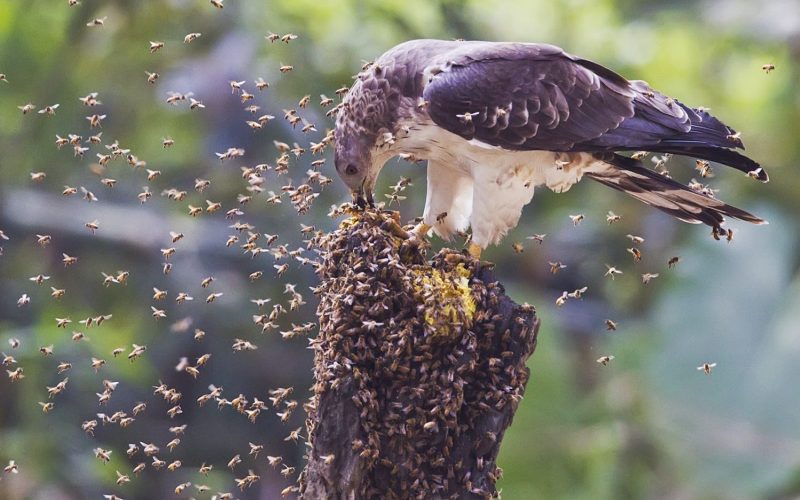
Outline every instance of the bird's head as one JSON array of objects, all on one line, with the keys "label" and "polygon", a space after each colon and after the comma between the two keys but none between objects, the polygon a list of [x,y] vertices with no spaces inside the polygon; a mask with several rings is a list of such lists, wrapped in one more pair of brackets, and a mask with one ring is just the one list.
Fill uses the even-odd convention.
[{"label": "bird's head", "polygon": [[348,131],[346,127],[337,127],[335,134],[335,167],[339,176],[349,188],[353,197],[353,203],[362,208],[374,205],[373,191],[380,166],[373,166],[371,150],[373,141],[363,133],[359,134]]},{"label": "bird's head", "polygon": [[372,68],[361,73],[344,98],[337,116],[334,134],[335,144],[335,167],[340,177],[351,190],[354,203],[361,207],[374,206],[373,191],[379,173],[385,163],[394,153],[393,148],[378,139],[395,128],[396,114],[394,110],[398,107],[399,95],[385,79],[386,73]]},{"label": "bird's head", "polygon": [[375,136],[366,132],[363,127],[349,127],[344,124],[338,123],[334,135],[336,144],[334,161],[338,175],[349,188],[353,196],[353,203],[362,208],[375,205],[373,193],[378,175],[387,158],[375,149]]}]

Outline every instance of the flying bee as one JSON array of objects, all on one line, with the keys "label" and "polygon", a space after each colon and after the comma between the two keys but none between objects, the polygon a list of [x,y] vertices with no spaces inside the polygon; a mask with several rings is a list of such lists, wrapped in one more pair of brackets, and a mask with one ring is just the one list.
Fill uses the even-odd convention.
[{"label": "flying bee", "polygon": [[210,3],[215,7],[219,9],[223,9],[224,7],[224,0],[210,0]]},{"label": "flying bee", "polygon": [[200,37],[202,36],[202,34],[198,32],[188,33],[184,38],[184,44],[188,44],[196,40]]},{"label": "flying bee", "polygon": [[762,64],[762,69],[765,73],[769,74],[771,71],[775,70],[775,65],[770,63],[768,63],[763,65]]},{"label": "flying bee", "polygon": [[90,21],[86,23],[86,26],[91,27],[100,27],[104,26],[104,24],[107,18],[107,16],[102,17],[104,18],[95,18]]},{"label": "flying bee", "polygon": [[704,160],[697,159],[695,163],[695,168],[699,173],[701,177],[705,178],[709,177],[713,177],[712,168],[709,162]]},{"label": "flying bee", "polygon": [[620,270],[613,266],[606,264],[607,270],[604,276],[609,277],[613,280],[615,279],[615,275],[618,274],[623,274],[623,271]]},{"label": "flying bee", "polygon": [[174,438],[166,444],[167,449],[171,452],[179,445],[181,441],[180,438]]},{"label": "flying bee", "polygon": [[156,320],[164,318],[166,318],[166,313],[164,310],[158,309],[152,306],[151,307],[152,315]]},{"label": "flying bee", "polygon": [[612,355],[604,355],[597,359],[596,362],[605,366],[609,364],[615,357]]},{"label": "flying bee", "polygon": [[281,64],[279,68],[279,71],[282,73],[286,73],[290,72],[294,69],[292,65]]},{"label": "flying bee", "polygon": [[94,434],[94,429],[96,428],[97,424],[97,420],[91,420],[87,421],[84,421],[81,426],[82,430],[87,434],[91,436],[95,435]]},{"label": "flying bee", "polygon": [[205,278],[201,281],[201,286],[204,288],[208,288],[210,285],[215,279],[215,278],[210,276]]},{"label": "flying bee", "polygon": [[130,479],[128,475],[121,474],[117,469],[116,473],[117,475],[116,484],[119,485],[130,482]]},{"label": "flying bee", "polygon": [[102,123],[102,121],[108,116],[104,114],[100,115],[101,114],[94,114],[92,115],[86,117],[86,118],[89,122],[91,128],[94,128],[101,127]]},{"label": "flying bee", "polygon": [[209,185],[210,187],[211,182],[210,180],[202,179],[195,179],[194,187],[197,192],[203,192]]},{"label": "flying bee", "polygon": [[606,218],[608,224],[612,224],[616,222],[618,222],[623,218],[612,211],[608,211]]},{"label": "flying bee", "polygon": [[578,226],[584,219],[586,217],[582,214],[579,214],[575,215],[568,215],[571,220],[574,226]]},{"label": "flying bee", "polygon": [[99,201],[95,194],[91,191],[90,191],[83,186],[80,186],[81,191],[83,194],[82,199],[85,200],[90,203]]},{"label": "flying bee", "polygon": [[614,321],[610,319],[605,319],[606,329],[609,331],[616,331],[617,327],[617,323]]},{"label": "flying bee", "polygon": [[703,371],[706,375],[711,374],[712,371],[714,367],[716,367],[717,363],[704,363],[696,368],[698,369],[696,370]]},{"label": "flying bee", "polygon": [[264,89],[268,88],[270,84],[263,79],[264,78],[258,77],[260,78],[256,79],[254,83],[256,87],[259,91],[263,91]]},{"label": "flying bee", "polygon": [[50,276],[40,274],[29,278],[29,280],[39,285],[50,279]]},{"label": "flying bee", "polygon": [[221,292],[215,292],[217,293],[212,293],[207,296],[206,301],[207,304],[214,302],[217,298],[221,297],[224,294]]},{"label": "flying bee", "polygon": [[18,367],[17,369],[13,370],[6,370],[7,372],[8,377],[12,383],[13,382],[19,381],[25,377],[24,373],[23,375],[23,371],[24,371],[22,367]]},{"label": "flying bee", "polygon": [[632,254],[634,262],[638,262],[642,260],[642,255],[641,251],[634,247],[630,248],[628,248],[627,251]]},{"label": "flying bee", "polygon": [[112,452],[112,450],[105,450],[99,447],[93,450],[96,457],[100,460],[105,463],[108,463],[110,460],[110,456]]},{"label": "flying bee", "polygon": [[[191,486],[191,482],[185,482],[180,484],[175,487],[174,492],[177,495],[182,495],[182,494],[185,490]],[[173,468],[173,464],[171,464],[167,467],[170,471],[174,471],[177,467]],[[180,466],[180,462],[178,460],[178,467]],[[213,2],[214,1],[219,1],[217,0],[212,0],[212,4]]]},{"label": "flying bee", "polygon": [[152,192],[150,190],[149,186],[143,186],[143,190],[141,192],[137,194],[137,198],[140,202],[142,204],[146,203],[152,196]]},{"label": "flying bee", "polygon": [[200,215],[203,211],[202,207],[197,207],[192,205],[188,205],[189,215],[193,217],[196,217]]},{"label": "flying bee", "polygon": [[41,247],[45,247],[49,245],[50,244],[52,239],[50,235],[46,235],[36,234],[37,242],[37,244],[41,246]]},{"label": "flying bee", "polygon": [[99,222],[96,220],[93,221],[85,223],[85,227],[90,230],[92,234],[96,234],[95,233],[99,228]]},{"label": "flying bee", "polygon": [[115,187],[118,181],[114,179],[110,178],[103,178],[102,180],[101,178],[101,183],[105,185],[106,187],[111,188]]},{"label": "flying bee", "polygon": [[44,172],[32,172],[30,173],[31,181],[36,182],[42,182],[46,177],[46,173]]},{"label": "flying bee", "polygon": [[673,256],[675,257],[671,257],[668,261],[668,268],[672,269],[673,268],[679,263],[680,259],[680,257],[678,256]]},{"label": "flying bee", "polygon": [[35,105],[31,103],[27,103],[27,104],[21,106],[17,106],[21,111],[23,115],[28,113],[36,109]]},{"label": "flying bee", "polygon": [[146,403],[142,402],[139,402],[133,407],[132,412],[135,417],[146,410]]},{"label": "flying bee", "polygon": [[50,105],[46,106],[38,111],[39,114],[45,114],[49,116],[54,116],[55,114],[55,110],[61,105],[59,104],[52,104],[54,105]]},{"label": "flying bee", "polygon": [[150,41],[149,44],[149,49],[150,53],[154,53],[158,51],[164,47],[165,43],[162,41]]},{"label": "flying bee", "polygon": [[206,200],[207,208],[206,206],[206,211],[209,213],[213,213],[221,209],[222,207],[222,203],[220,202],[213,202],[209,200]]},{"label": "flying bee", "polygon": [[641,275],[642,283],[646,285],[650,283],[650,281],[658,277],[659,277],[659,273],[645,273]]}]

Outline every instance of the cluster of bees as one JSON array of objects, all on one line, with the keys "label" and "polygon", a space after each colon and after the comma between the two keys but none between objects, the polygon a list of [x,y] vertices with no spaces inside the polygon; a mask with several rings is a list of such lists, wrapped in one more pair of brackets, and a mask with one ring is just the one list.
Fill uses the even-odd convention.
[{"label": "cluster of bees", "polygon": [[[488,496],[500,472],[495,463],[499,429],[483,422],[487,415],[503,414],[507,424],[521,398],[529,373],[523,364],[535,346],[535,314],[532,307],[514,305],[484,266],[464,254],[444,249],[426,264],[419,246],[405,247],[394,216],[368,210],[321,239],[323,256],[320,267],[319,305],[320,333],[311,343],[315,353],[315,392],[309,407],[310,464],[301,482],[308,493],[314,488],[321,470],[353,465],[352,457],[357,456],[356,467],[372,479],[362,482],[363,491],[349,492],[359,498],[388,498],[400,490],[410,498],[464,494]],[[444,307],[438,302],[426,303],[427,285],[439,274],[468,281],[470,311],[451,323],[446,336],[429,333],[431,309]],[[334,411],[341,412],[345,429],[323,425],[318,419]],[[343,438],[349,447],[337,448]]]}]

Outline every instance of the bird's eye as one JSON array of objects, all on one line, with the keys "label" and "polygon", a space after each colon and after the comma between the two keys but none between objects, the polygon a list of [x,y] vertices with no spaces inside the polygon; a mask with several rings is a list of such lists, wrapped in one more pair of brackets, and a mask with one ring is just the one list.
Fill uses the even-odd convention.
[{"label": "bird's eye", "polygon": [[354,175],[358,173],[358,169],[356,165],[352,164],[348,164],[345,168],[345,174],[350,176]]}]

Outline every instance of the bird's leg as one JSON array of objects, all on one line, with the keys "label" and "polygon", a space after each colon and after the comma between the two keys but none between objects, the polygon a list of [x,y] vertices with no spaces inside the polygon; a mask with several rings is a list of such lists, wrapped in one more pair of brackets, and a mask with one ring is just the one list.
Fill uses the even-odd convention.
[{"label": "bird's leg", "polygon": [[476,260],[480,261],[481,254],[482,252],[482,248],[478,245],[474,243],[469,243],[468,248],[468,252],[470,256]]}]

